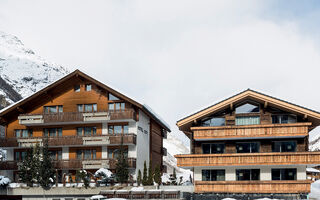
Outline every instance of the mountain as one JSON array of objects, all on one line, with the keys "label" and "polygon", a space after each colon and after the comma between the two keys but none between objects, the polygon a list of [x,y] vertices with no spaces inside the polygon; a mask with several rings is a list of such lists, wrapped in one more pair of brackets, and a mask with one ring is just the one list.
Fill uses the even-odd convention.
[{"label": "mountain", "polygon": [[37,55],[36,55],[34,51],[24,46],[24,45],[17,37],[0,31],[0,109],[30,95],[56,80],[69,73],[67,69],[61,66],[51,62],[49,62]]}]

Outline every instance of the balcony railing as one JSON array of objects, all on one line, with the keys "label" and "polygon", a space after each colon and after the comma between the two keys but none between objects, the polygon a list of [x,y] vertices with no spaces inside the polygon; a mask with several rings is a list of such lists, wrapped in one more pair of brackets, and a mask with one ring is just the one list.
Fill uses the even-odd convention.
[{"label": "balcony railing", "polygon": [[20,124],[29,126],[36,125],[63,123],[66,124],[75,123],[98,122],[103,121],[126,120],[136,120],[136,115],[134,109],[128,109],[124,110],[105,111],[91,112],[67,112],[48,114],[23,114],[19,115],[18,119]]},{"label": "balcony railing", "polygon": [[[68,160],[54,160],[53,163],[54,167],[61,170],[64,169],[97,169],[105,167],[105,168],[112,169],[116,169],[116,165],[117,161],[116,159],[103,159],[83,160],[72,159]],[[21,161],[0,161],[0,170],[18,170],[18,166]],[[127,159],[129,167],[130,168],[136,168],[136,158],[129,158]]]},{"label": "balcony railing", "polygon": [[245,153],[223,154],[196,154],[176,155],[177,161],[177,166],[182,167],[207,166],[233,166],[256,165],[284,165],[307,164],[320,164],[320,152],[284,152],[280,153],[276,152],[270,153]]},{"label": "balcony railing", "polygon": [[310,193],[310,188],[311,180],[293,180],[291,181],[195,181],[195,192],[198,193]]},{"label": "balcony railing", "polygon": [[[136,135],[134,134],[112,135],[108,134],[108,135],[83,136],[70,136],[52,137],[48,137],[48,145],[51,146],[61,146],[70,145],[74,146],[81,145],[87,146],[94,145],[120,145],[121,143],[121,138],[123,138],[123,144],[126,145],[135,145],[136,143]],[[42,145],[45,138],[46,137],[31,137],[29,138],[0,138],[0,146],[3,147],[29,147],[38,143]]]},{"label": "balcony railing", "polygon": [[195,140],[215,139],[230,138],[237,138],[248,137],[253,138],[258,137],[256,138],[270,137],[303,136],[308,136],[308,127],[311,126],[311,123],[293,123],[291,124],[278,124],[256,125],[232,126],[207,127],[192,127],[191,130],[193,131]]}]

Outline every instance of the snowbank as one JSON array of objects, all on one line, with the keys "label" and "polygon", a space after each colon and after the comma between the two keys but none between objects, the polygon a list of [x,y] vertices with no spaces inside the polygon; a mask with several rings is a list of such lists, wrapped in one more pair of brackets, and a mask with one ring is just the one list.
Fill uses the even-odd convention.
[{"label": "snowbank", "polygon": [[96,171],[94,175],[97,176],[99,176],[97,175],[101,173],[105,174],[105,176],[109,178],[110,177],[112,176],[112,172],[109,170],[104,168],[100,168],[100,169]]}]

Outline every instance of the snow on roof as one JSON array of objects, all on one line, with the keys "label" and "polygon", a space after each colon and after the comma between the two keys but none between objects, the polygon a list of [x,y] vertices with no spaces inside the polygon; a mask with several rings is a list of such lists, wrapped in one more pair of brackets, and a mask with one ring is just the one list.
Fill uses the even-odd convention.
[{"label": "snow on roof", "polygon": [[170,126],[155,112],[151,109],[152,108],[147,105],[148,104],[143,104],[143,107],[147,110],[164,125],[170,130],[171,130]]},{"label": "snow on roof", "polygon": [[320,173],[320,170],[318,170],[314,168],[306,168],[306,171],[309,172],[316,173]]},{"label": "snow on roof", "polygon": [[104,198],[104,196],[102,195],[95,195],[90,198],[91,199],[97,199]]}]

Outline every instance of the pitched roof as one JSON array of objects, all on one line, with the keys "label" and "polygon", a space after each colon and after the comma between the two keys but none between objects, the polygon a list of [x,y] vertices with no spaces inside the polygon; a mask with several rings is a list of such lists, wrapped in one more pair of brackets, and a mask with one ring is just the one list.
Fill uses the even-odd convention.
[{"label": "pitched roof", "polygon": [[191,123],[195,120],[205,117],[214,113],[222,110],[230,106],[230,105],[234,105],[243,101],[247,99],[252,99],[258,101],[262,103],[266,103],[269,105],[289,111],[302,115],[306,116],[312,120],[314,125],[320,125],[320,113],[316,111],[294,104],[259,92],[249,89],[241,92],[237,94],[219,102],[203,109],[199,111],[185,117],[177,121],[177,125],[181,130],[183,126]]},{"label": "pitched roof", "polygon": [[122,99],[129,102],[139,108],[143,111],[151,118],[157,122],[165,129],[170,132],[171,132],[170,127],[157,115],[145,106],[123,94],[108,86],[93,78],[77,69],[71,73],[65,76],[49,85],[35,93],[9,106],[1,110],[0,111],[0,118],[13,111],[22,106],[31,100],[35,99],[41,95],[46,93],[47,92],[51,89],[56,87],[64,82],[69,80],[73,77],[82,77],[86,79],[100,87],[110,92],[115,95],[121,99]]}]

